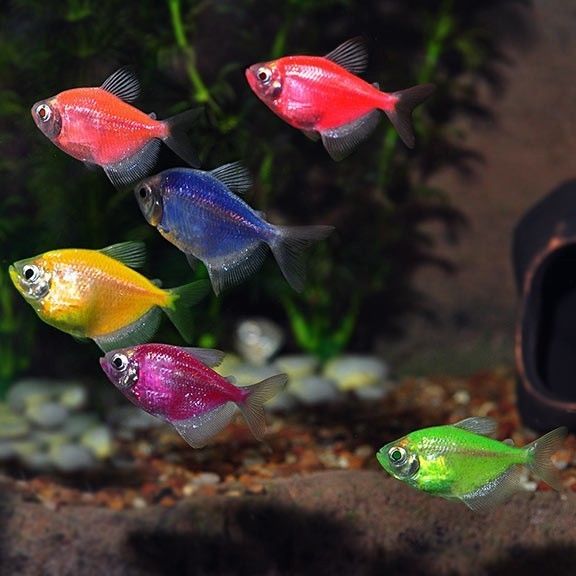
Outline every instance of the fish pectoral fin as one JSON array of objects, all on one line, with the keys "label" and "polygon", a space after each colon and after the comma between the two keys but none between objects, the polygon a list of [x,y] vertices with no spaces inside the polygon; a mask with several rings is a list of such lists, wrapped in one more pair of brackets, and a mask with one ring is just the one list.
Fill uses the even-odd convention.
[{"label": "fish pectoral fin", "polygon": [[236,410],[236,406],[233,402],[228,402],[222,406],[201,415],[190,418],[186,420],[177,421],[173,421],[172,424],[177,431],[188,444],[194,448],[201,448],[229,424]]},{"label": "fish pectoral fin", "polygon": [[252,186],[252,178],[248,169],[239,162],[235,162],[233,163],[225,164],[209,172],[212,176],[221,182],[231,190],[237,194],[245,194]]},{"label": "fish pectoral fin", "polygon": [[362,37],[356,37],[344,42],[324,57],[354,74],[359,74],[363,73],[367,66],[368,62],[368,50],[365,42]]},{"label": "fish pectoral fin", "polygon": [[313,130],[302,130],[302,133],[308,138],[313,141],[317,141],[320,139],[320,135],[317,131]]},{"label": "fish pectoral fin", "polygon": [[160,140],[153,138],[133,155],[125,158],[119,162],[102,166],[107,175],[116,188],[121,189],[130,185],[148,176],[153,170],[157,160],[161,144]]},{"label": "fish pectoral fin", "polygon": [[338,161],[343,159],[347,156],[372,133],[379,121],[381,115],[379,110],[372,110],[354,121],[339,127],[320,132],[323,144],[330,155],[334,160]]},{"label": "fish pectoral fin", "polygon": [[238,255],[232,255],[224,261],[219,258],[218,264],[210,260],[204,260],[215,293],[218,295],[227,287],[238,284],[256,272],[261,266],[267,254],[267,244],[260,242],[252,246],[240,251]]},{"label": "fish pectoral fin", "polygon": [[139,81],[133,69],[129,66],[125,66],[116,71],[107,78],[101,86],[102,89],[116,96],[126,102],[134,102],[140,95],[141,90]]},{"label": "fish pectoral fin", "polygon": [[93,338],[100,348],[105,352],[119,348],[129,347],[149,341],[153,336],[157,330],[160,322],[161,314],[161,309],[154,307],[134,322],[114,332],[101,336]]},{"label": "fish pectoral fin", "polygon": [[470,508],[475,511],[486,512],[509,498],[515,493],[522,490],[522,481],[525,476],[524,468],[520,465],[513,465],[504,473],[473,492],[460,497],[463,502]]},{"label": "fish pectoral fin", "polygon": [[104,248],[98,251],[114,259],[131,268],[140,268],[145,264],[146,258],[146,251],[144,242],[130,241],[119,243]]},{"label": "fish pectoral fin", "polygon": [[486,417],[470,417],[453,424],[453,426],[478,434],[485,436],[492,436],[495,434],[497,427],[497,423],[493,419]]},{"label": "fish pectoral fin", "polygon": [[213,349],[189,347],[182,347],[181,349],[205,365],[209,367],[215,367],[220,365],[225,355],[225,353],[219,350]]}]

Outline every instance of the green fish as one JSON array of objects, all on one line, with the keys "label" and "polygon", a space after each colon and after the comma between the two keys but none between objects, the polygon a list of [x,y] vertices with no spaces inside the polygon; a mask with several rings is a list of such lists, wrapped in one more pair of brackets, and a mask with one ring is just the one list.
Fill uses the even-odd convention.
[{"label": "green fish", "polygon": [[427,428],[416,431],[384,446],[377,452],[377,459],[384,469],[392,476],[419,490],[448,499],[459,499],[472,509],[477,511],[490,509],[522,488],[522,467],[527,467],[531,473],[559,491],[563,489],[551,459],[552,454],[559,448],[567,434],[566,427],[557,428],[523,447],[515,447],[510,439],[503,442],[487,437],[496,432],[496,421],[485,417],[470,417],[455,424]]}]

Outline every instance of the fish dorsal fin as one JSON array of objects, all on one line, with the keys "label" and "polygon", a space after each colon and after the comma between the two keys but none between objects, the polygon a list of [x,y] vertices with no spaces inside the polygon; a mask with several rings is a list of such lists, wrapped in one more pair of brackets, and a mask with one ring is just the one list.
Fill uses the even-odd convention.
[{"label": "fish dorsal fin", "polygon": [[116,96],[126,102],[134,102],[140,95],[141,90],[139,81],[131,67],[126,66],[119,69],[109,76],[101,86],[102,89]]},{"label": "fish dorsal fin", "polygon": [[157,119],[157,117],[156,113],[152,112],[147,115],[152,119],[155,120]]},{"label": "fish dorsal fin", "polygon": [[454,426],[471,432],[485,436],[491,436],[496,432],[497,424],[493,419],[486,417],[469,417],[454,424]]},{"label": "fish dorsal fin", "polygon": [[345,69],[354,74],[361,74],[366,69],[368,62],[368,49],[362,37],[355,37],[345,42],[329,53],[325,57]]},{"label": "fish dorsal fin", "polygon": [[101,253],[115,259],[123,264],[132,268],[141,268],[144,264],[146,259],[145,246],[143,242],[128,241],[109,246],[100,250]]},{"label": "fish dorsal fin", "polygon": [[163,283],[162,280],[158,279],[152,279],[151,281],[153,285],[154,285],[159,288],[162,288]]},{"label": "fish dorsal fin", "polygon": [[510,438],[503,440],[503,443],[506,445],[513,447],[515,446],[514,440]]},{"label": "fish dorsal fin", "polygon": [[248,169],[239,162],[235,162],[233,163],[225,164],[211,171],[210,174],[224,184],[232,191],[238,194],[243,194],[252,187],[252,178]]},{"label": "fish dorsal fin", "polygon": [[181,349],[197,360],[209,367],[215,367],[220,365],[225,355],[225,353],[219,350],[213,349],[190,347],[184,347]]},{"label": "fish dorsal fin", "polygon": [[224,378],[229,381],[232,385],[237,386],[237,380],[235,376],[229,375]]}]

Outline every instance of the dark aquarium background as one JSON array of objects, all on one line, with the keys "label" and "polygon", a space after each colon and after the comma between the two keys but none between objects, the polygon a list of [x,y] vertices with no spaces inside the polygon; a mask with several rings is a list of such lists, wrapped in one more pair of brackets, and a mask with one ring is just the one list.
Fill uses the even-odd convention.
[{"label": "dark aquarium background", "polygon": [[[31,104],[70,87],[100,85],[111,72],[127,63],[135,68],[144,90],[136,106],[162,119],[196,105],[204,110],[190,136],[206,170],[240,159],[254,172],[255,186],[246,199],[275,223],[335,225],[336,233],[309,252],[307,290],[297,295],[284,280],[271,255],[262,270],[249,280],[194,310],[196,344],[229,348],[231,330],[239,318],[256,315],[271,318],[288,329],[287,351],[308,351],[324,361],[344,350],[373,351],[380,340],[401,336],[406,318],[415,315],[434,320],[435,311],[424,292],[413,287],[413,274],[422,267],[436,267],[450,274],[455,271],[451,260],[439,252],[426,228],[431,222],[455,243],[467,225],[466,218],[450,201],[442,188],[431,183],[436,173],[450,167],[468,175],[481,168],[482,155],[468,145],[464,120],[490,122],[492,110],[480,96],[483,90],[498,98],[502,85],[503,44],[526,42],[525,1],[381,1],[313,0],[223,2],[141,1],[136,11],[131,4],[77,0],[49,3],[33,0],[4,1],[0,21],[0,246],[0,386],[4,391],[16,377],[25,374],[62,377],[72,374],[98,374],[97,350],[41,323],[12,287],[6,269],[11,262],[52,249],[68,247],[98,248],[126,240],[144,240],[150,257],[144,273],[169,288],[206,274],[202,268],[194,274],[181,254],[145,222],[131,193],[118,193],[100,170],[90,170],[52,145],[35,126],[30,116]],[[360,35],[368,41],[371,57],[365,77],[390,92],[428,81],[437,84],[437,91],[415,114],[417,149],[407,150],[385,117],[371,138],[343,163],[333,163],[324,149],[278,119],[251,93],[243,74],[249,64],[289,54],[325,54],[348,38]],[[182,163],[164,146],[157,170]],[[178,336],[165,321],[157,340],[178,343]]]}]

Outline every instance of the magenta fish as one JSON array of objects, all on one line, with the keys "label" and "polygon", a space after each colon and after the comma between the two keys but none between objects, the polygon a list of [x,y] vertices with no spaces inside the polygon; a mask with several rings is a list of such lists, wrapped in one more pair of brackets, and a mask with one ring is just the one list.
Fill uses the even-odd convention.
[{"label": "magenta fish", "polygon": [[186,348],[163,344],[146,344],[108,352],[99,362],[110,380],[130,401],[143,410],[171,424],[194,449],[202,447],[229,423],[237,408],[241,411],[255,437],[261,441],[266,429],[263,404],[283,389],[287,381],[286,374],[277,374],[251,386],[239,387],[234,384],[232,378],[225,378],[211,368],[221,363],[224,354],[217,350],[198,348]]}]

